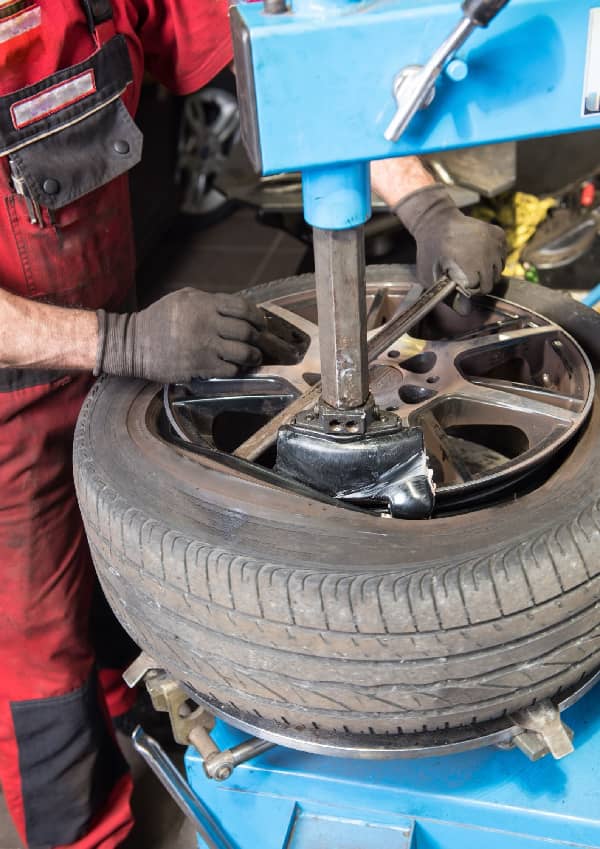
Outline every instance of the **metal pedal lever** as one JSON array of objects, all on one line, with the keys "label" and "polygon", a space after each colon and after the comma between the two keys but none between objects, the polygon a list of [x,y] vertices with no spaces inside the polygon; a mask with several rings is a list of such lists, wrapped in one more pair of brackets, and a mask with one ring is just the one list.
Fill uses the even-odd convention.
[{"label": "metal pedal lever", "polygon": [[210,811],[198,797],[194,794],[185,780],[156,740],[149,736],[138,726],[133,733],[132,738],[134,747],[162,784],[184,814],[190,819],[198,833],[204,841],[209,849],[237,849],[234,844],[230,841]]},{"label": "metal pedal lever", "polygon": [[462,4],[464,16],[454,29],[425,65],[412,65],[404,68],[394,77],[393,90],[397,105],[397,112],[383,135],[387,141],[396,142],[405,131],[419,109],[429,106],[435,95],[435,84],[445,66],[473,32],[479,27],[486,27],[510,0],[465,0]]}]

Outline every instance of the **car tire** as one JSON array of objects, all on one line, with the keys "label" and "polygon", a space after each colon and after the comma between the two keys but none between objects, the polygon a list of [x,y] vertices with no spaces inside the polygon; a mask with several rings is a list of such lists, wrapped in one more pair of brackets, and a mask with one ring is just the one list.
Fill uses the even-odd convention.
[{"label": "car tire", "polygon": [[[163,439],[155,426],[161,402],[157,385],[106,377],[96,382],[82,410],[75,437],[74,466],[78,497],[96,569],[109,602],[132,638],[160,664],[225,712],[251,723],[352,734],[405,734],[470,725],[496,719],[573,686],[600,667],[600,405],[596,402],[587,424],[561,465],[536,489],[514,499],[473,512],[426,521],[394,521],[287,490],[255,476],[245,463],[194,454]],[[563,294],[514,281],[505,283],[501,294],[556,320],[581,343],[597,368],[600,360],[600,316]],[[249,290],[248,295],[258,302],[314,285],[309,275]],[[410,268],[381,266],[368,269],[371,281],[415,280]]]}]

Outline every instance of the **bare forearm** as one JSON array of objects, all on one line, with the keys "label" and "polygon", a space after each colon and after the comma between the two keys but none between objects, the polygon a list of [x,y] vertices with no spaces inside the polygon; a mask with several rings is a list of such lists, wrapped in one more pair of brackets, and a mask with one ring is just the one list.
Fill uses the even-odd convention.
[{"label": "bare forearm", "polygon": [[435,180],[424,167],[416,156],[379,160],[371,163],[371,181],[373,190],[389,207],[394,207],[404,198],[413,192],[430,185],[434,184]]},{"label": "bare forearm", "polygon": [[96,314],[90,311],[61,308],[21,298],[0,289],[0,367],[37,368],[92,371],[95,365],[98,331]]}]

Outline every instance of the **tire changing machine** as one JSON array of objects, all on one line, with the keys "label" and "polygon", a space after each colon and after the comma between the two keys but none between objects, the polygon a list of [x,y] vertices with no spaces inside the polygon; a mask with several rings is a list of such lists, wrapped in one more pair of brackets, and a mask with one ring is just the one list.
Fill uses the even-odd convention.
[{"label": "tire changing machine", "polygon": [[[313,226],[322,366],[321,395],[312,415],[288,428],[284,449],[292,460],[298,448],[304,468],[322,464],[322,456],[342,457],[335,440],[386,440],[395,424],[379,420],[369,395],[365,312],[363,225],[370,215],[369,160],[600,127],[596,93],[600,90],[600,0],[463,0],[388,0],[290,0],[266,0],[236,4],[231,11],[243,140],[254,166],[265,175],[301,170],[305,219]],[[141,657],[128,672],[130,684],[145,678],[156,708],[169,710],[178,741],[192,744],[186,755],[187,782],[141,728],[133,736],[138,749],[196,825],[202,849],[539,849],[546,846],[600,847],[600,705],[594,677],[577,690],[482,727],[400,738],[326,739],[305,729],[259,728],[215,705],[202,706],[183,719],[179,708],[190,695],[201,706],[203,697],[160,675],[149,658]],[[566,709],[577,747],[559,712]],[[340,433],[340,422],[346,422],[349,433]]]}]

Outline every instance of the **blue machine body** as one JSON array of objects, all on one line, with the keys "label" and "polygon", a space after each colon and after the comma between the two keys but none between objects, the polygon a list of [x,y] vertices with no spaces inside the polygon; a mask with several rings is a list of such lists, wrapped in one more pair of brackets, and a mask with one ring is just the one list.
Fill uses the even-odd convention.
[{"label": "blue machine body", "polygon": [[279,15],[265,15],[261,2],[242,3],[236,7],[250,33],[262,167],[265,174],[339,163],[413,154],[540,135],[558,133],[600,126],[600,112],[585,115],[586,69],[591,9],[600,9],[600,0],[513,0],[486,29],[477,30],[458,53],[470,73],[459,83],[443,75],[433,104],[418,115],[403,137],[395,143],[384,140],[384,132],[396,109],[391,87],[396,73],[406,65],[425,63],[461,17],[460,0],[365,0],[316,6]]},{"label": "blue machine body", "polygon": [[[548,756],[534,764],[517,750],[503,751],[489,748],[456,755],[420,760],[384,761],[351,760],[313,755],[278,747],[237,768],[227,782],[220,784],[205,777],[199,755],[190,749],[185,757],[189,784],[217,818],[236,849],[549,849],[553,847],[600,847],[600,691],[597,687],[564,715],[575,732],[575,752],[557,763]],[[236,744],[247,736],[220,722],[213,735],[222,749]]]},{"label": "blue machine body", "polygon": [[[305,173],[305,214],[310,224],[338,229],[353,225],[368,217],[368,197],[360,168],[353,171],[354,190],[349,191],[348,172],[340,190],[321,192],[319,185],[331,167],[370,160],[600,127],[600,64],[595,57],[600,52],[600,0],[512,0],[487,29],[477,29],[439,80],[433,104],[419,113],[397,143],[385,141],[384,132],[396,109],[392,89],[394,77],[405,65],[425,64],[461,18],[460,0],[292,0],[292,10],[280,15],[266,15],[261,2],[242,2],[233,9],[234,31],[244,29],[249,108],[242,121],[253,123],[255,165],[266,174],[299,170]],[[236,62],[242,39],[236,38]]]}]

